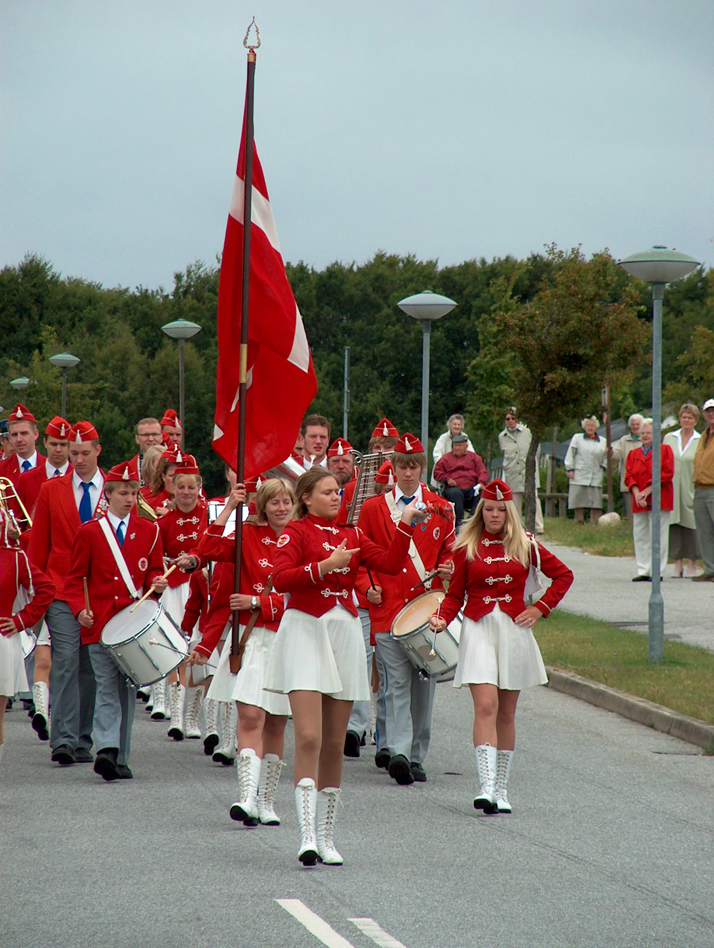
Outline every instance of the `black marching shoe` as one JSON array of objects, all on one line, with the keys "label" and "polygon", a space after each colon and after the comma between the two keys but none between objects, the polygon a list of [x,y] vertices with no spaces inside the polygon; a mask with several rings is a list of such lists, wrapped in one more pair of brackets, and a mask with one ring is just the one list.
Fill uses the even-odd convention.
[{"label": "black marching shoe", "polygon": [[375,765],[380,769],[388,769],[391,757],[388,750],[384,749],[376,751],[375,758]]},{"label": "black marching shoe", "polygon": [[133,779],[133,774],[131,770],[128,765],[122,765],[116,764],[116,771],[117,779]]},{"label": "black marching shoe", "polygon": [[112,781],[118,779],[119,775],[117,765],[118,748],[104,748],[98,752],[94,764],[94,772],[101,776],[106,781]]},{"label": "black marching shoe", "polygon": [[640,575],[638,575],[632,579],[632,582],[650,582],[652,581],[650,576]]},{"label": "black marching shoe", "polygon": [[427,777],[425,771],[423,767],[420,763],[416,762],[411,762],[410,766],[412,775],[415,782],[427,782]]},{"label": "black marching shoe", "polygon": [[88,748],[84,747],[78,747],[75,751],[75,761],[78,763],[92,763],[94,760],[94,755],[90,752]]},{"label": "black marching shoe", "polygon": [[75,763],[75,754],[69,745],[61,745],[54,749],[51,756],[51,760],[57,763],[61,766],[68,766]]},{"label": "black marching shoe", "polygon": [[358,733],[352,730],[348,730],[345,737],[344,752],[344,756],[352,758],[360,758],[360,737]]},{"label": "black marching shoe", "polygon": [[389,776],[393,779],[400,785],[411,785],[414,781],[414,777],[409,762],[405,756],[400,755],[391,758],[388,769]]}]

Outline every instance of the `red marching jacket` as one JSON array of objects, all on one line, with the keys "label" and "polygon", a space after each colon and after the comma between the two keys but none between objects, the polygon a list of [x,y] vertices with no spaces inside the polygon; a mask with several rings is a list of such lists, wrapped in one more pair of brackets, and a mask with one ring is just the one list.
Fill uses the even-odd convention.
[{"label": "red marching jacket", "polygon": [[[28,473],[31,471],[23,472],[21,469],[21,460],[15,453],[8,458],[0,461],[0,476],[7,478],[12,481],[16,487],[19,480],[23,473]],[[46,458],[37,452],[37,466],[44,466]]]},{"label": "red marching jacket", "polygon": [[[497,604],[502,611],[514,620],[526,607],[524,596],[525,584],[530,568],[505,555],[501,537],[484,531],[478,546],[477,556],[471,561],[467,560],[465,547],[458,548],[453,554],[455,567],[445,599],[441,606],[440,615],[448,624],[455,618],[466,598],[464,615],[475,621],[492,611]],[[541,572],[553,581],[540,600],[533,604],[546,616],[560,602],[572,583],[573,575],[572,571],[538,542],[537,546]],[[536,566],[536,556],[531,535],[530,563]]]},{"label": "red marching jacket", "polygon": [[[76,617],[85,606],[83,578],[87,577],[90,607],[94,615],[94,622],[91,628],[81,627],[82,644],[92,644],[100,641],[102,629],[111,618],[133,601],[115,561],[99,521],[94,520],[81,525],[77,533],[62,596]],[[158,525],[131,513],[123,545],[120,549],[135,587],[140,592],[163,574],[163,550]]]},{"label": "red marching jacket", "polygon": [[[389,575],[397,574],[404,566],[414,528],[398,525],[387,550],[370,540],[358,527],[336,526],[336,520],[309,515],[299,520],[289,522],[277,542],[278,549],[275,559],[274,584],[280,591],[291,593],[286,609],[297,609],[319,618],[339,602],[356,617],[357,613],[352,594],[361,564]],[[347,549],[358,549],[346,567],[329,571],[321,579],[318,564],[327,558],[340,544],[345,539]]]},{"label": "red marching jacket", "polygon": [[[652,449],[645,455],[640,447],[631,451],[627,457],[625,477],[625,483],[631,493],[634,486],[641,491],[652,484]],[[672,511],[674,504],[673,478],[674,474],[674,457],[672,449],[669,445],[661,444],[661,511]],[[651,494],[646,498],[647,503],[645,507],[640,506],[633,500],[632,507],[633,513],[644,513],[652,510]]]},{"label": "red marching jacket", "polygon": [[208,569],[201,568],[190,574],[189,585],[189,593],[181,623],[181,630],[190,638],[197,623],[199,627],[199,632],[203,630],[209,606]]},{"label": "red marching jacket", "polygon": [[[199,500],[191,512],[185,513],[178,509],[171,510],[157,521],[161,533],[164,553],[165,557],[173,559],[184,553],[193,553],[207,525],[207,504],[203,501]],[[169,587],[175,588],[189,581],[189,574],[177,568],[168,578]]]},{"label": "red marching jacket", "polygon": [[233,592],[235,570],[233,562],[218,562],[213,573],[213,577],[210,587],[210,602],[206,616],[201,628],[202,640],[195,648],[202,653],[210,657],[221,638],[232,615],[232,611],[230,607],[230,596]]},{"label": "red marching jacket", "polygon": [[[24,552],[18,548],[0,547],[0,617],[7,618],[12,617],[17,631],[30,628],[43,617],[55,594],[55,588],[45,574],[30,564]],[[29,603],[13,617],[13,606],[20,588],[27,590],[34,589],[34,595]]]},{"label": "red marching jacket", "polygon": [[[411,556],[410,555],[397,576],[384,576],[378,571],[373,574],[375,583],[382,587],[382,601],[380,605],[369,604],[372,633],[388,633],[397,614],[407,603],[423,593],[426,589],[422,584],[415,590],[411,589],[422,581]],[[439,564],[452,557],[450,552],[454,537],[454,520],[440,515],[430,514],[426,520],[416,525],[413,534],[414,543],[427,573],[433,571]],[[394,534],[396,525],[386,499],[386,494],[368,499],[362,506],[359,519],[359,526],[369,538],[384,548],[388,546]],[[444,506],[445,500],[422,486],[423,500]],[[436,576],[431,583],[431,589],[443,589],[443,582]]]}]

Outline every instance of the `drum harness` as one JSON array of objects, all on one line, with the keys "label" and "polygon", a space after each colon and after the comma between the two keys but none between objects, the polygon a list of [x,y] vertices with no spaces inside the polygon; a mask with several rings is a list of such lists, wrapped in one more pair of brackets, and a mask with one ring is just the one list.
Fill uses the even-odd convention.
[{"label": "drum harness", "polygon": [[107,541],[120,573],[133,600],[140,598],[140,593],[136,588],[130,575],[126,562],[120,549],[113,531],[107,516],[98,521]]},{"label": "drum harness", "polygon": [[[422,559],[412,538],[410,540],[409,553],[416,571],[426,591],[431,591],[431,579],[426,579],[427,573]],[[396,525],[401,519],[402,512],[399,508],[392,492],[384,495],[391,514],[392,519]]]}]

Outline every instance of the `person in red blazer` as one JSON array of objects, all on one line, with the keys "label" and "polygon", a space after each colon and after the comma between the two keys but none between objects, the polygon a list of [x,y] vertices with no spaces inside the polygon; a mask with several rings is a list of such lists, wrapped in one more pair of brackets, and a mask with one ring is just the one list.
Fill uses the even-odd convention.
[{"label": "person in red blazer", "polygon": [[[378,753],[389,754],[388,773],[398,783],[404,785],[427,780],[423,765],[429,746],[436,679],[422,679],[401,644],[389,636],[393,621],[404,606],[426,590],[443,588],[442,580],[450,578],[452,565],[450,555],[454,534],[453,510],[450,504],[420,482],[426,468],[426,456],[421,440],[407,432],[398,441],[390,458],[397,484],[390,492],[368,499],[362,506],[358,525],[370,539],[384,547],[390,542],[402,510],[414,499],[425,502],[433,508],[433,513],[417,527],[414,533],[414,549],[403,570],[395,577],[373,573],[374,587],[367,590],[372,634],[375,641],[380,676],[386,684],[384,691],[386,733],[378,734]],[[440,574],[421,586],[424,576],[438,569]]]},{"label": "person in red blazer", "polygon": [[44,445],[47,452],[47,459],[30,470],[21,474],[17,483],[18,494],[28,512],[33,516],[42,484],[47,480],[64,475],[70,470],[69,457],[69,434],[71,427],[70,423],[59,416],[55,416],[47,425],[44,438]]},{"label": "person in red blazer", "polygon": [[62,476],[48,480],[41,487],[30,537],[28,552],[31,563],[46,574],[57,590],[57,597],[49,606],[46,617],[51,639],[52,665],[50,676],[50,694],[52,705],[50,740],[53,761],[64,767],[79,762],[92,762],[92,725],[94,706],[95,682],[88,651],[81,643],[80,627],[63,596],[64,583],[76,534],[82,523],[92,519],[97,511],[106,508],[106,501],[103,497],[104,477],[98,466],[101,447],[97,431],[89,421],[80,421],[70,429],[70,459],[73,470]]},{"label": "person in red blazer", "polygon": [[18,403],[8,417],[8,429],[15,452],[12,456],[0,462],[0,477],[8,478],[16,485],[21,473],[31,470],[46,460],[36,449],[36,444],[39,434],[36,420],[33,414],[22,404]]},{"label": "person in red blazer", "polygon": [[[109,651],[101,642],[101,633],[107,622],[134,601],[122,576],[100,521],[95,519],[85,523],[78,529],[63,592],[64,599],[81,626],[82,645],[88,647],[96,682],[96,695],[93,728],[97,751],[94,769],[105,780],[130,779],[133,775],[128,765],[137,689],[114,662]],[[158,596],[166,589],[167,580],[163,578],[163,550],[158,525],[133,513],[141,483],[134,479],[128,461],[114,467],[106,476],[104,490],[109,504],[105,516],[117,541],[119,549],[135,587],[141,593],[153,584]],[[85,601],[84,578],[87,582],[89,610]]]},{"label": "person in red blazer", "polygon": [[[652,554],[652,419],[644,419],[641,424],[640,434],[641,444],[627,455],[625,483],[632,496],[633,535],[637,573],[632,582],[651,582]],[[669,553],[669,517],[674,505],[673,477],[674,473],[674,456],[670,445],[661,444],[660,576],[664,575]]]},{"label": "person in red blazer", "polygon": [[[572,571],[523,530],[511,489],[503,480],[496,479],[484,487],[475,513],[461,530],[454,546],[454,572],[439,614],[431,617],[430,627],[439,633],[456,617],[466,598],[454,687],[469,686],[474,706],[473,738],[480,786],[473,806],[487,813],[512,812],[506,793],[515,742],[515,711],[521,689],[548,682],[539,648],[531,630],[538,619],[549,614],[569,589],[573,579]],[[526,605],[526,583],[533,568],[542,572],[553,581],[545,594],[533,605]]]},{"label": "person in red blazer", "polygon": [[[378,422],[372,433],[367,450],[367,454],[383,453],[386,457],[390,455],[399,437],[399,433],[395,426],[386,417]],[[338,523],[347,523],[349,512],[357,484],[357,477],[344,486],[338,518]]]}]

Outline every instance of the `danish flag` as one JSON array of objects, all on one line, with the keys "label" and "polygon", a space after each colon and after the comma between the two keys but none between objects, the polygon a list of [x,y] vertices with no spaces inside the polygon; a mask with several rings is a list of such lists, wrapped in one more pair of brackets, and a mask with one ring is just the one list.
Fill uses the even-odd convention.
[{"label": "danish flag", "polygon": [[[291,453],[305,412],[317,391],[316,377],[301,315],[286,276],[264,175],[257,152],[254,148],[251,214],[251,233],[249,335],[247,373],[245,477],[250,478],[283,462]],[[241,330],[242,263],[246,122],[244,114],[243,130],[221,264],[218,307],[218,356],[216,405],[213,448],[235,471],[237,463],[239,378],[239,361]]]}]

